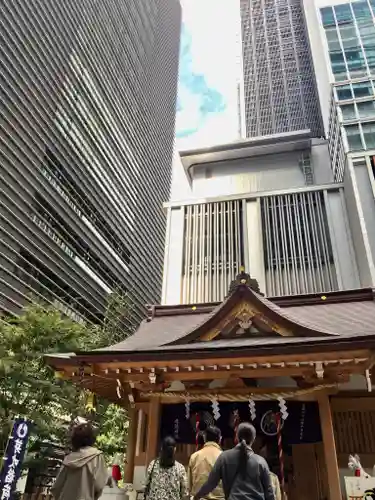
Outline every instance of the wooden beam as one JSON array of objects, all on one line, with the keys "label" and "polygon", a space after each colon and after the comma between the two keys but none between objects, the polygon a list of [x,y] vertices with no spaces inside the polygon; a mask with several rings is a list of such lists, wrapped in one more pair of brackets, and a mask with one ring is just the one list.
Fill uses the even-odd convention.
[{"label": "wooden beam", "polygon": [[127,444],[126,457],[125,470],[124,477],[125,483],[132,483],[133,481],[135,460],[135,453],[137,434],[138,416],[138,412],[136,408],[130,408],[128,413],[129,419],[128,437]]},{"label": "wooden beam", "polygon": [[323,440],[324,453],[326,465],[327,473],[329,480],[328,488],[329,494],[329,500],[342,500],[341,492],[339,471],[334,434],[332,417],[330,403],[328,395],[325,393],[321,393],[318,397],[320,421]]},{"label": "wooden beam", "polygon": [[375,396],[363,397],[339,397],[335,397],[331,399],[331,407],[332,411],[338,411],[342,412],[351,411],[375,411]]},{"label": "wooden beam", "polygon": [[[240,355],[231,357],[193,358],[185,355],[185,359],[179,356],[174,359],[172,354],[170,354],[170,360],[155,360],[147,361],[143,360],[139,361],[101,361],[99,356],[93,361],[100,371],[108,368],[112,369],[123,368],[125,369],[130,368],[144,368],[144,369],[181,366],[179,367],[199,366],[235,364],[258,363],[291,363],[309,361],[313,362],[346,359],[353,358],[369,358],[373,352],[367,349],[350,351],[349,350],[341,351],[326,351],[314,353],[258,356],[248,356],[244,357]],[[77,369],[71,365],[66,365],[67,371],[71,371]]]},{"label": "wooden beam", "polygon": [[[182,392],[194,396],[195,395],[210,395],[214,394],[217,395],[226,394],[230,393],[231,395],[264,394],[269,394],[286,392],[291,393],[297,392],[301,389],[294,387],[278,387],[237,387],[236,388],[230,387],[226,387],[213,389],[209,388],[202,388],[190,389]],[[178,392],[176,391],[170,391],[173,392]],[[168,392],[166,390],[166,395]]]},{"label": "wooden beam", "polygon": [[[241,378],[257,378],[283,376],[315,376],[315,368],[312,366],[306,366],[300,367],[296,366],[294,367],[247,368],[241,369],[236,368],[226,369],[219,369],[207,368],[203,370],[188,371],[185,369],[173,372],[157,372],[157,382],[163,381],[170,382],[177,380],[181,381],[200,380],[227,379],[231,376]],[[116,374],[110,372],[104,376],[114,380],[119,379],[124,383],[131,381],[136,383],[141,382],[150,383],[148,373],[138,374],[130,374],[123,372]],[[77,377],[72,380],[79,379]]]},{"label": "wooden beam", "polygon": [[158,451],[158,446],[160,425],[161,403],[159,398],[151,398],[149,403],[148,424],[148,438],[146,456],[146,468],[154,458],[156,458]]}]

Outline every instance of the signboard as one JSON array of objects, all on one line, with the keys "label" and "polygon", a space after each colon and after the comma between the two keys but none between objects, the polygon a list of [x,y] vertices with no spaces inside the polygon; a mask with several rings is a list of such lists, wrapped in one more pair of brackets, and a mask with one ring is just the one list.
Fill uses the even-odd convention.
[{"label": "signboard", "polygon": [[344,480],[345,480],[346,498],[349,500],[375,500],[375,477],[345,477]]},{"label": "signboard", "polygon": [[7,500],[11,499],[21,472],[21,469],[32,424],[32,422],[18,417],[14,422],[12,430],[7,445],[0,475],[0,500]]}]

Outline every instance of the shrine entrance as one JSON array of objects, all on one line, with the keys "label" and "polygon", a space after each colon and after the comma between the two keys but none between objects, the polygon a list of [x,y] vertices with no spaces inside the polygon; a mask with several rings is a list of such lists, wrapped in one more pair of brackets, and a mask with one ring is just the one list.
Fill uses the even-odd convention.
[{"label": "shrine entrance", "polygon": [[319,415],[318,402],[280,401],[273,401],[229,402],[166,404],[162,406],[161,419],[160,438],[173,434],[177,442],[177,460],[187,466],[190,455],[197,450],[197,430],[205,430],[210,424],[219,427],[222,433],[222,449],[230,449],[236,444],[234,439],[236,428],[241,421],[251,421],[257,430],[257,438],[253,447],[254,451],[265,458],[272,472],[276,473],[289,500],[297,499],[316,500],[328,498],[326,470]]},{"label": "shrine entrance", "polygon": [[[195,447],[197,415],[199,423],[214,420],[224,435],[224,448],[232,447],[236,421],[253,421],[258,433],[256,448],[265,455],[271,467],[284,481],[289,500],[342,500],[339,461],[343,470],[348,452],[367,452],[371,462],[373,449],[367,445],[371,440],[364,437],[362,417],[368,420],[375,404],[365,393],[373,388],[370,370],[375,362],[375,334],[373,321],[375,310],[373,290],[365,290],[280,298],[269,300],[262,295],[255,280],[242,271],[231,284],[227,298],[221,304],[208,304],[149,307],[149,317],[144,320],[135,334],[119,344],[100,351],[50,357],[49,361],[59,373],[59,377],[70,379],[85,388],[127,408],[130,422],[126,453],[126,481],[138,488],[144,483],[146,467],[157,454],[161,436],[174,433],[178,440],[178,460],[186,464]],[[361,396],[363,413],[354,419],[346,410],[348,402],[332,401],[335,397],[349,390],[355,410]],[[358,420],[360,424],[355,431],[360,446],[347,450],[347,439]],[[276,417],[284,414],[278,433]],[[355,377],[359,385],[350,386]],[[332,408],[336,408],[335,427]]]}]

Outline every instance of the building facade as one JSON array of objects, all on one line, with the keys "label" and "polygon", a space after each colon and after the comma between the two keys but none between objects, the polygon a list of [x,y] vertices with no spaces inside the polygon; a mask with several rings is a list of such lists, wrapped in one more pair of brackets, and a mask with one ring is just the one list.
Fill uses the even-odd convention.
[{"label": "building facade", "polygon": [[299,0],[241,0],[242,36],[243,53],[244,93],[247,138],[310,129],[313,137],[321,137],[325,135],[313,62],[311,54],[310,43],[303,3]]},{"label": "building facade", "polygon": [[169,197],[171,167],[173,148],[181,9],[177,0],[147,0],[125,2],[106,0],[98,4],[90,0],[61,2],[40,0],[16,1],[4,3],[2,10],[0,61],[1,78],[0,181],[0,308],[6,312],[15,313],[33,297],[43,298],[71,316],[98,323],[102,321],[109,293],[129,294],[134,307],[132,321],[136,325],[143,316],[144,304],[160,299],[166,218],[161,203]]},{"label": "building facade", "polygon": [[[360,215],[358,201],[362,195],[368,225],[373,203],[366,190],[371,189],[371,183],[355,184],[357,190],[353,193],[353,182],[349,178],[343,183],[334,182],[329,160],[327,141],[323,139],[311,139],[309,130],[265,138],[251,139],[209,149],[181,152],[182,165],[175,168],[174,186],[179,186],[179,191],[166,206],[168,213],[168,225],[164,273],[163,304],[213,302],[223,300],[230,282],[243,265],[258,282],[261,291],[268,296],[278,296],[325,292],[371,286],[372,256],[367,252],[375,243],[371,228],[359,228]],[[366,194],[358,195],[358,188]],[[184,173],[186,185],[183,190]]]},{"label": "building facade", "polygon": [[331,2],[319,0],[317,4],[321,21],[321,33],[324,43],[324,51],[331,87],[330,97],[329,134],[329,146],[334,176],[338,181],[342,181],[346,163],[352,163],[352,158],[361,154],[365,154],[371,163],[375,146],[374,136],[375,126],[375,97],[373,79],[375,72],[375,3],[371,0]]}]

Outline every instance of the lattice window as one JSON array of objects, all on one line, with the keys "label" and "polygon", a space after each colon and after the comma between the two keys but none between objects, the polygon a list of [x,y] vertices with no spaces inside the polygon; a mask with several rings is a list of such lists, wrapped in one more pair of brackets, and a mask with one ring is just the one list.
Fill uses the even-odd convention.
[{"label": "lattice window", "polygon": [[328,291],[337,289],[337,283],[323,194],[322,192],[307,192],[261,198],[263,239],[267,295],[282,295]]},{"label": "lattice window", "polygon": [[243,262],[244,245],[243,236],[243,215],[242,200],[229,201],[194,205],[185,207],[183,279],[182,302],[187,303],[206,302],[223,300],[228,291],[230,283],[238,272]]}]

